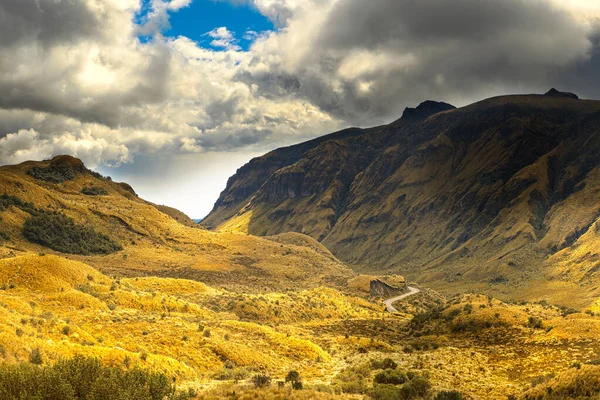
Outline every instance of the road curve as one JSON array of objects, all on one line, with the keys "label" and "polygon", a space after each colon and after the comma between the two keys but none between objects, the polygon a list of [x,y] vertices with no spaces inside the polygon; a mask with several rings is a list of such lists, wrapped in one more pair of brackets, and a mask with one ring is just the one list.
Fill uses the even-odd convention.
[{"label": "road curve", "polygon": [[409,291],[409,292],[406,293],[399,296],[384,300],[384,303],[388,312],[393,313],[398,311],[392,304],[396,302],[416,294],[420,292],[420,289],[413,287],[407,287]]}]

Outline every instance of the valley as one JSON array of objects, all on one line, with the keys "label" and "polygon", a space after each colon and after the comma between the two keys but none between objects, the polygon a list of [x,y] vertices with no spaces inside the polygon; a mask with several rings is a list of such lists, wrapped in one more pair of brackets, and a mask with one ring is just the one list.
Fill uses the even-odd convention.
[{"label": "valley", "polygon": [[[444,294],[397,275],[359,275],[336,258],[321,242],[301,233],[283,233],[259,238],[242,232],[210,231],[189,222],[182,213],[141,200],[130,187],[91,172],[79,160],[61,156],[49,161],[0,167],[0,207],[2,242],[0,249],[0,388],[7,389],[12,376],[29,373],[25,368],[60,368],[64,360],[96,360],[125,374],[151,371],[171,380],[180,398],[209,399],[254,398],[388,399],[403,398],[543,399],[540,390],[573,393],[584,399],[587,390],[596,390],[600,348],[600,302],[576,310],[545,301],[501,300],[485,294]],[[284,379],[292,372],[297,373],[303,390],[296,390]],[[12,399],[16,395],[1,391],[3,398]]]}]

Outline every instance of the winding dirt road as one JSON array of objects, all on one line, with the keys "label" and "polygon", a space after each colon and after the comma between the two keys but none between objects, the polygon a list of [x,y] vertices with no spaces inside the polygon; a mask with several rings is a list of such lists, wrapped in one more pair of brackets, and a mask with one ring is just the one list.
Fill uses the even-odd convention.
[{"label": "winding dirt road", "polygon": [[420,292],[420,289],[413,287],[407,287],[410,291],[406,293],[399,296],[388,299],[384,301],[384,303],[388,312],[393,313],[398,311],[392,304],[396,302],[416,294]]}]

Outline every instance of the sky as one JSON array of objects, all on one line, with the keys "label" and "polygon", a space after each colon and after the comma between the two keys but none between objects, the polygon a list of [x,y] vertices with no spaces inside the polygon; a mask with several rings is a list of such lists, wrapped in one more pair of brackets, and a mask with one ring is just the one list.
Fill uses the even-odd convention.
[{"label": "sky", "polygon": [[132,185],[142,198],[181,209],[195,219],[207,215],[232,173],[252,158],[278,147],[295,143],[350,126],[373,126],[396,120],[405,108],[429,99],[461,106],[490,96],[515,93],[543,93],[551,87],[574,92],[585,98],[600,98],[600,1],[593,0],[198,0],[0,0],[0,164],[47,159],[63,153],[79,157],[91,168]]}]

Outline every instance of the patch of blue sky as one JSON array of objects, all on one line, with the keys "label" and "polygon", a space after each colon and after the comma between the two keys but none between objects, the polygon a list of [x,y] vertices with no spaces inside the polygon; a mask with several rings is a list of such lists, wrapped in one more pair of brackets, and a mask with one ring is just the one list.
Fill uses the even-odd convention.
[{"label": "patch of blue sky", "polygon": [[[185,36],[198,43],[203,47],[215,50],[223,50],[222,46],[215,45],[214,37],[207,35],[207,33],[224,26],[233,34],[235,47],[241,50],[247,50],[255,38],[255,33],[274,30],[276,28],[271,21],[252,6],[248,4],[234,4],[228,1],[208,0],[193,0],[190,5],[170,14],[170,26],[162,35],[172,37]],[[136,23],[142,23],[150,9],[150,0],[144,0],[141,10],[136,17]],[[139,37],[142,42],[148,41],[150,37]]]}]

